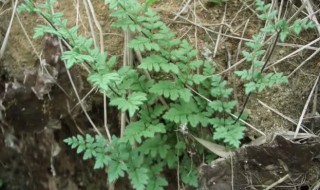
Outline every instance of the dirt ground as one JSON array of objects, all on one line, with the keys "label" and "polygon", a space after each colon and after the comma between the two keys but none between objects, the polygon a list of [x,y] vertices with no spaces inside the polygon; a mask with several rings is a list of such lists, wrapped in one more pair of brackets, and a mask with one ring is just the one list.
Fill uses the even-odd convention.
[{"label": "dirt ground", "polygon": [[[32,40],[33,28],[40,23],[44,23],[39,16],[25,13],[19,16],[21,24],[16,17],[13,23],[7,48],[4,56],[0,61],[0,98],[6,93],[6,99],[0,99],[0,124],[1,128],[0,137],[0,189],[47,189],[52,190],[107,189],[106,176],[104,171],[92,171],[93,163],[89,161],[84,161],[73,151],[63,143],[63,139],[82,132],[93,133],[89,123],[79,107],[67,75],[63,68],[58,68],[60,74],[57,83],[44,85],[38,81],[39,58],[50,59],[53,50],[46,39]],[[231,83],[235,89],[234,96],[238,101],[239,112],[246,98],[243,91],[243,83],[232,75],[233,69],[224,73],[228,68],[242,59],[241,52],[247,39],[251,38],[264,23],[257,19],[252,1],[240,0],[228,0],[227,4],[219,5],[211,4],[204,0],[183,1],[173,0],[160,0],[151,7],[158,11],[163,19],[176,33],[178,37],[187,39],[200,51],[202,56],[213,62],[219,72],[223,72],[223,77]],[[268,135],[278,132],[294,131],[320,68],[319,55],[317,55],[290,76],[288,85],[278,86],[258,94],[252,95],[245,110],[250,116],[247,122],[255,128]],[[112,20],[109,16],[106,5],[101,1],[93,1],[96,14],[103,31],[105,48],[110,54],[119,56],[121,61],[123,46],[123,36],[120,30],[111,29]],[[79,24],[81,32],[87,36],[91,35],[83,2],[79,1],[80,8],[77,12],[77,1],[58,1],[55,10],[64,12],[70,26]],[[318,38],[317,30],[310,30],[305,32],[299,37],[291,36],[287,42],[278,44],[275,53],[271,59],[271,63],[276,62],[302,46]],[[317,49],[308,48],[270,68],[270,70],[277,72],[284,72],[287,76],[293,71]],[[303,125],[308,132],[318,135],[319,129],[317,94],[309,105]],[[91,95],[87,102],[89,114],[97,124],[102,123],[101,117],[103,109],[101,99],[98,95]],[[0,45],[2,43],[9,24],[12,11],[11,3],[4,4],[0,2]],[[85,81],[84,75],[80,69],[75,68],[71,72],[81,96],[86,95],[91,89]],[[314,179],[307,181],[311,184],[319,179],[320,174],[319,157],[309,166],[300,168],[290,165],[290,175],[297,169],[301,174],[315,170]],[[246,170],[241,168],[246,160],[245,154],[258,154],[262,151],[274,151],[271,144],[256,150],[243,150],[239,151],[238,173]],[[302,149],[308,152],[319,152],[319,139],[303,142],[311,145],[286,152],[289,154]],[[50,90],[50,96],[44,96],[42,100],[36,97],[31,87],[40,85],[41,89]],[[284,6],[287,18],[294,13],[301,5],[299,1]],[[248,126],[244,143],[249,142],[262,135]],[[209,176],[212,171],[212,167],[207,165],[200,170],[207,171],[204,176],[203,184],[220,177]],[[280,138],[273,142],[278,146],[292,147],[292,142],[284,142]],[[126,181],[121,181],[116,184],[116,189],[129,189]],[[261,184],[269,184],[282,175],[270,175],[269,181],[262,181]],[[111,123],[117,132],[118,124],[116,118]],[[231,168],[230,160],[222,164],[224,168]],[[316,156],[312,155],[299,161],[305,162]],[[236,69],[246,68],[245,63],[241,63]],[[264,163],[266,167],[270,165],[280,167],[275,163]],[[222,186],[218,189],[229,190],[229,186]],[[116,115],[114,110],[109,110],[109,115]],[[53,73],[56,68],[49,67]],[[278,158],[283,159],[281,151]],[[257,163],[263,158],[257,157]],[[258,175],[257,170],[251,174]],[[228,172],[224,174],[220,175],[230,176]],[[223,178],[225,182],[231,178]],[[307,186],[302,182],[301,187]],[[317,43],[311,47],[318,47]],[[238,44],[243,44],[239,49]]]}]

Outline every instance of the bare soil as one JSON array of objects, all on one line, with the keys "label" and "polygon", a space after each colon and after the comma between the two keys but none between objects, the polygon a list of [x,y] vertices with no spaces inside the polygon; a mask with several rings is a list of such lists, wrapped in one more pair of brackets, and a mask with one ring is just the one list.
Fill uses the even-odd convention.
[{"label": "bare soil", "polygon": [[[33,27],[45,21],[35,15],[22,13],[19,17],[23,26],[34,47],[32,47],[16,17],[11,30],[9,42],[4,56],[0,61],[0,189],[47,189],[52,190],[107,189],[106,176],[104,170],[93,171],[93,162],[84,160],[63,143],[63,139],[79,133],[93,133],[91,126],[81,110],[62,62],[53,63],[52,55],[59,55],[59,51],[52,43],[52,38],[33,40]],[[313,137],[299,141],[279,136],[260,146],[254,146],[241,149],[232,157],[212,165],[208,164],[198,167],[202,176],[200,189],[219,189],[224,190],[234,189],[264,189],[288,174],[289,178],[272,189],[300,189],[312,187],[319,180],[320,172],[319,153],[319,137]],[[213,5],[204,0],[191,1],[186,7],[186,1],[160,0],[151,7],[159,12],[163,20],[176,32],[177,36],[188,40],[201,52],[201,56],[213,61],[218,72],[223,72],[242,58],[241,53],[246,39],[251,38],[264,23],[257,18],[252,1],[236,0],[229,0],[227,5]],[[285,132],[294,130],[318,73],[320,64],[317,55],[289,78],[289,84],[270,89],[260,94],[252,95],[245,110],[250,116],[247,122],[268,136],[272,136],[275,132]],[[123,47],[123,36],[121,31],[111,28],[111,21],[106,5],[99,1],[93,1],[95,12],[104,33],[105,48],[110,54],[119,56],[121,62]],[[87,36],[91,36],[85,9],[82,1],[78,12],[74,1],[60,1],[54,9],[64,12],[70,26],[79,24],[81,33]],[[300,37],[291,36],[288,43],[291,47],[279,43],[271,60],[271,64],[298,49],[295,45],[304,45],[318,37],[316,30],[305,31]],[[274,72],[283,72],[288,75],[315,51],[309,49],[301,52],[270,68]],[[101,118],[103,110],[101,99],[98,94],[93,94],[85,101],[89,114],[98,126],[103,122]],[[318,135],[319,128],[317,116],[318,104],[315,96],[307,111],[308,118],[303,124],[308,131]],[[85,72],[78,66],[70,71],[81,98],[91,90],[85,79]],[[239,101],[238,110],[240,110],[246,97],[243,91],[243,83],[232,75],[233,69],[224,73],[223,77],[228,80],[235,89],[234,96]],[[0,45],[6,33],[11,15],[11,3],[5,4],[0,3]],[[56,82],[44,82],[44,76],[39,72],[42,68],[39,63],[43,59],[50,63],[46,68],[52,73],[56,73]],[[117,110],[109,110],[111,130],[118,131]],[[257,131],[248,127],[244,144],[261,136]],[[292,3],[284,8],[289,16],[301,5]],[[116,189],[130,189],[126,181],[119,181],[116,185]],[[246,68],[246,64],[242,63],[236,69]],[[176,189],[173,182],[167,189]],[[279,113],[274,113],[270,108],[276,109]],[[270,107],[263,106],[261,102]]]}]

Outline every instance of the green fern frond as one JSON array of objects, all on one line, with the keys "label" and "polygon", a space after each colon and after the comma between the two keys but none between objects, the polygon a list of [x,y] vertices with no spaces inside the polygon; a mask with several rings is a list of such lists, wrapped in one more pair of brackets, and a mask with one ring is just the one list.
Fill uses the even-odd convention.
[{"label": "green fern frond", "polygon": [[192,162],[187,156],[184,156],[181,164],[182,164],[183,167],[180,170],[181,180],[185,183],[189,185],[194,187],[198,187],[198,177],[196,167]]},{"label": "green fern frond", "polygon": [[169,98],[172,100],[176,100],[179,98],[180,98],[185,101],[188,102],[192,96],[192,94],[189,89],[186,88],[181,84],[180,83],[167,80],[162,80],[152,86],[149,90],[149,92],[162,96],[162,95],[167,98]]},{"label": "green fern frond", "polygon": [[88,76],[87,80],[93,84],[93,85],[98,87],[100,89],[105,91],[109,91],[110,90],[110,86],[108,86],[112,83],[121,81],[121,78],[118,73],[114,72],[106,73],[94,72],[96,73],[92,73]]},{"label": "green fern frond", "polygon": [[143,69],[150,71],[158,72],[163,71],[166,73],[173,72],[171,73],[177,74],[179,73],[179,69],[178,66],[172,63],[168,63],[168,60],[163,57],[164,56],[156,55],[150,55],[142,60],[141,64],[138,67],[138,68]]},{"label": "green fern frond", "polygon": [[126,127],[123,138],[121,138],[120,142],[128,142],[133,145],[133,144],[138,143],[140,144],[142,142],[142,138],[152,138],[158,133],[165,133],[166,131],[165,126],[162,124],[161,123],[155,124],[144,123],[143,121],[138,121],[136,122],[132,122]]},{"label": "green fern frond", "polygon": [[111,182],[112,182],[116,181],[119,177],[124,177],[125,173],[128,169],[126,164],[124,162],[118,161],[111,161],[109,162],[108,173],[108,181]]},{"label": "green fern frond", "polygon": [[213,118],[212,120],[211,118],[211,123],[215,129],[214,136],[213,134],[213,139],[217,140],[221,140],[232,147],[234,147],[238,148],[240,145],[240,141],[243,137],[245,128],[241,125],[238,123],[234,123],[234,120],[230,118]]},{"label": "green fern frond", "polygon": [[156,43],[152,42],[149,38],[141,36],[137,36],[129,42],[128,47],[133,49],[137,51],[143,51],[147,50],[149,51],[153,50],[158,51],[160,50],[160,46]]},{"label": "green fern frond", "polygon": [[137,110],[138,110],[140,105],[141,105],[147,100],[146,95],[145,93],[139,92],[134,92],[131,94],[129,94],[127,98],[120,97],[116,98],[114,98],[110,101],[110,105],[117,106],[120,111],[125,112],[128,111],[129,112],[129,116],[132,117]]},{"label": "green fern frond", "polygon": [[166,142],[166,141],[162,139],[158,136],[154,136],[156,137],[148,139],[139,147],[139,151],[144,154],[147,155],[151,156],[153,158],[157,158],[157,156],[158,156],[163,159],[165,159],[170,148],[170,147]]},{"label": "green fern frond", "polygon": [[128,161],[128,176],[133,187],[138,190],[144,190],[149,181],[149,169],[144,166],[144,159],[142,155],[141,155],[137,152],[131,152],[132,156]]},{"label": "green fern frond", "polygon": [[201,112],[196,104],[192,101],[188,102],[184,102],[183,104],[173,104],[171,105],[169,110],[163,115],[163,118],[169,121],[174,122],[177,124],[189,124],[193,127],[195,127],[199,124],[201,124],[205,127],[208,123],[208,113],[204,112]]}]

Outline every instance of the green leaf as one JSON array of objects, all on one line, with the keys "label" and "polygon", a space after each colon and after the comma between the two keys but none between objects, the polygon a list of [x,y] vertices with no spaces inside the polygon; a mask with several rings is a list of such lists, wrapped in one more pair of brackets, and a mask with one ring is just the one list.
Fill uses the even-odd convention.
[{"label": "green leaf", "polygon": [[295,20],[293,25],[289,28],[293,28],[294,33],[298,35],[300,34],[302,30],[305,30],[310,28],[314,28],[315,26],[314,22],[310,20],[306,19],[302,20],[300,19],[296,19],[298,20]]},{"label": "green leaf", "polygon": [[148,173],[148,169],[143,167],[139,168],[135,168],[134,170],[129,170],[128,173],[129,178],[133,187],[137,190],[141,190],[145,189],[145,187],[148,183],[148,178],[149,180]]},{"label": "green leaf", "polygon": [[73,144],[73,141],[71,137],[67,138],[62,141],[66,143],[69,145]]},{"label": "green leaf", "polygon": [[163,190],[165,186],[169,185],[168,184],[167,180],[165,178],[158,176],[157,177],[149,181],[147,188],[147,190]]},{"label": "green leaf", "polygon": [[94,136],[93,138],[90,134],[86,134],[85,136],[86,138],[86,142],[90,144],[91,144],[95,141]]},{"label": "green leaf", "polygon": [[26,0],[18,6],[16,10],[19,14],[20,13],[27,11],[28,12],[32,12],[36,10],[36,9],[30,0]]},{"label": "green leaf", "polygon": [[[219,97],[228,98],[230,96],[233,90],[232,88],[227,88],[227,82],[223,80],[222,80],[221,76],[217,75],[211,77],[211,88],[210,92],[213,97],[221,98]],[[246,73],[241,71],[236,71],[236,74],[239,74],[241,77],[245,77],[243,76],[246,75]]]},{"label": "green leaf", "polygon": [[61,59],[67,62],[67,68],[70,69],[73,65],[77,63],[77,64],[86,62],[91,63],[92,63],[96,60],[90,55],[87,55],[78,53],[76,50],[72,50],[70,51],[64,51],[63,55],[62,55]]},{"label": "green leaf", "polygon": [[198,187],[198,173],[195,166],[193,164],[190,159],[185,156],[184,157],[184,158],[181,165],[183,166],[180,171],[181,175],[181,180],[185,183],[194,187]]},{"label": "green leaf", "polygon": [[150,56],[149,56],[143,59],[141,63],[138,67],[138,68],[145,69],[145,70],[159,72],[160,70],[160,64],[165,63],[166,65],[166,58],[165,60],[162,56],[156,55],[152,55]]},{"label": "green leaf", "polygon": [[236,104],[236,101],[224,102],[220,100],[216,100],[211,102],[210,101],[209,106],[214,110],[220,112],[226,112],[230,113],[232,109],[233,109]]},{"label": "green leaf", "polygon": [[182,173],[181,176],[181,180],[185,183],[194,187],[198,187],[198,178],[197,171],[194,169],[190,170],[188,173],[187,171]]},{"label": "green leaf", "polygon": [[281,42],[284,42],[287,37],[289,33],[289,31],[287,30],[283,30],[285,31],[281,31],[279,35],[280,35],[279,38]]},{"label": "green leaf", "polygon": [[180,98],[185,101],[188,102],[192,96],[192,94],[189,89],[183,87],[183,85],[176,82],[174,82],[166,80],[161,80],[163,81],[159,81],[156,85],[155,83],[149,90],[149,92],[162,96],[162,95],[167,98],[169,98],[172,100],[176,100],[179,98]]},{"label": "green leaf", "polygon": [[141,26],[138,25],[131,20],[127,18],[121,18],[115,22],[114,22],[110,25],[116,28],[122,28],[120,29],[124,30],[131,29],[129,30],[133,32],[138,31],[142,31]]},{"label": "green leaf", "polygon": [[109,165],[109,163],[111,160],[111,158],[107,155],[104,153],[101,153],[97,154],[95,161],[94,169],[98,169],[105,168],[103,167]]},{"label": "green leaf", "polygon": [[204,65],[204,61],[202,60],[193,60],[195,61],[191,61],[189,64],[189,67],[194,70],[198,69],[202,66]]},{"label": "green leaf", "polygon": [[[177,161],[177,155],[179,155],[175,153],[178,153],[173,151],[176,151],[171,149],[170,152],[169,150],[165,159],[166,163],[167,164],[169,169],[172,169],[176,167]],[[181,153],[180,154],[181,156]]]},{"label": "green leaf", "polygon": [[125,173],[123,172],[127,171],[127,167],[125,163],[120,161],[111,161],[108,168],[108,180],[109,182],[113,182],[117,180],[120,177],[124,177]]},{"label": "green leaf", "polygon": [[153,157],[151,158],[155,158],[159,156],[163,159],[166,158],[168,152],[170,148],[170,146],[166,144],[166,142],[158,136],[156,136],[156,137],[148,139],[139,147],[139,151],[144,154]]},{"label": "green leaf", "polygon": [[155,106],[151,113],[150,117],[154,119],[156,119],[161,116],[161,115],[165,110],[166,108],[165,107],[158,104],[156,105]]},{"label": "green leaf", "polygon": [[144,134],[145,129],[145,125],[142,121],[138,121],[136,122],[132,122],[127,126],[125,130],[124,135],[121,139],[120,141],[123,142],[129,142],[131,145],[135,143],[136,142],[140,143],[142,142],[142,138]]},{"label": "green leaf", "polygon": [[265,63],[266,62],[260,61],[256,60],[258,61],[254,61],[253,66],[256,68],[261,68]]},{"label": "green leaf", "polygon": [[198,124],[201,124],[202,127],[206,127],[209,123],[209,119],[207,118],[211,115],[207,112],[198,112],[200,113],[196,113],[188,115],[188,121],[192,127],[197,127]]},{"label": "green leaf", "polygon": [[129,142],[130,144],[134,144],[135,142],[140,143],[142,142],[142,137],[149,138],[153,138],[156,134],[161,133],[165,133],[166,131],[165,126],[162,124],[146,124],[141,121],[136,121],[138,122],[132,122],[128,125],[126,129],[125,128],[124,137],[119,141],[124,142]]},{"label": "green leaf", "polygon": [[132,153],[131,151],[131,156],[129,161],[128,164],[128,176],[133,187],[138,190],[143,190],[148,183],[149,179],[149,170],[145,167],[143,166],[144,160],[143,156],[138,154],[138,152],[137,151],[133,151]]},{"label": "green leaf", "polygon": [[263,47],[263,44],[259,42],[261,41],[256,42],[256,41],[252,42],[248,42],[244,43],[246,44],[246,46],[250,47],[253,51],[258,50]]},{"label": "green leaf", "polygon": [[248,71],[246,70],[240,70],[242,71],[238,70],[237,71],[233,72],[243,80],[250,80],[251,76],[251,74],[249,79],[248,77]]},{"label": "green leaf", "polygon": [[193,75],[192,75],[191,79],[193,83],[198,85],[202,83],[203,81],[207,79],[207,77],[203,75],[197,74]]},{"label": "green leaf", "polygon": [[50,26],[41,25],[37,25],[34,29],[35,32],[33,36],[34,39],[37,39],[44,36],[46,34],[52,34],[58,37],[62,37],[61,36],[60,32],[56,30]]},{"label": "green leaf", "polygon": [[223,139],[223,143],[224,142],[236,148],[238,148],[240,145],[240,141],[243,137],[245,128],[241,126],[237,125],[228,125],[226,126],[217,128],[214,134],[214,139],[217,140]]},{"label": "green leaf", "polygon": [[280,20],[276,22],[275,26],[278,31],[280,31],[279,38],[281,42],[284,42],[290,31],[288,25],[287,26],[287,21],[284,19],[280,19]]},{"label": "green leaf", "polygon": [[158,72],[161,70],[167,73],[172,72],[176,74],[178,74],[179,70],[178,66],[172,63],[168,63],[168,61],[163,57],[159,55],[152,55],[143,59],[142,63],[137,67],[145,70]]},{"label": "green leaf", "polygon": [[295,20],[293,26],[292,24],[293,30],[297,35],[299,35],[302,30],[303,29],[302,24],[300,19],[296,19],[298,20]]},{"label": "green leaf", "polygon": [[88,77],[87,80],[95,86],[96,86],[100,89],[107,91],[109,90],[109,86],[113,83],[115,82],[119,82],[121,79],[118,73],[113,72],[109,73],[92,72]]},{"label": "green leaf", "polygon": [[268,18],[272,19],[277,16],[278,12],[277,10],[273,10],[269,12]]},{"label": "green leaf", "polygon": [[248,62],[250,62],[254,59],[253,54],[246,51],[243,51],[242,53],[244,57],[245,57]]},{"label": "green leaf", "polygon": [[208,117],[207,113],[203,112],[201,112],[197,105],[192,101],[188,102],[182,102],[182,104],[171,104],[170,109],[164,114],[163,118],[169,121],[175,122],[177,124],[189,124],[194,127],[201,123],[205,127],[208,123]]},{"label": "green leaf", "polygon": [[277,29],[275,29],[273,24],[268,24],[268,25],[260,29],[261,32],[264,32],[268,34],[272,34],[277,31],[275,30]]},{"label": "green leaf", "polygon": [[230,118],[215,118],[211,119],[211,121],[212,124],[215,129],[215,131],[213,137],[214,140],[221,140],[231,146],[237,148],[240,146],[240,141],[243,137],[245,128],[241,125],[238,123],[234,123],[234,120]]},{"label": "green leaf", "polygon": [[82,152],[86,149],[85,144],[79,144],[79,145],[76,151],[77,153],[78,154]]},{"label": "green leaf", "polygon": [[156,43],[151,42],[149,38],[142,36],[138,36],[130,41],[128,45],[129,48],[132,48],[137,51],[144,51],[145,49],[150,51],[153,50],[159,51],[160,50],[160,46]]},{"label": "green leaf", "polygon": [[262,20],[267,20],[269,18],[268,15],[269,14],[262,14],[257,17]]},{"label": "green leaf", "polygon": [[149,125],[145,131],[144,130],[143,136],[146,137],[151,138],[155,136],[155,134],[160,133],[164,133],[166,132],[166,128],[164,124],[160,123],[153,125]]},{"label": "green leaf", "polygon": [[256,4],[257,6],[256,10],[262,12],[266,12],[270,9],[271,5],[271,4],[262,5],[261,3],[258,7],[258,4]]},{"label": "green leaf", "polygon": [[86,149],[84,155],[83,156],[83,160],[85,160],[89,159],[93,157],[93,151],[95,150],[90,149]]},{"label": "green leaf", "polygon": [[192,49],[187,55],[189,59],[195,58],[198,54],[198,51],[196,49]]},{"label": "green leaf", "polygon": [[[265,54],[265,50],[257,50],[252,53],[255,58],[259,58],[257,57],[261,56]],[[255,62],[255,61],[254,60],[254,62]]]},{"label": "green leaf", "polygon": [[159,0],[146,0],[145,7],[148,8],[153,4]]},{"label": "green leaf", "polygon": [[256,5],[259,9],[259,7],[263,7],[265,4],[265,2],[261,0],[256,0],[255,3],[256,1]]},{"label": "green leaf", "polygon": [[160,66],[164,72],[168,73],[171,72],[175,74],[178,74],[179,73],[179,69],[178,66],[172,63],[169,63],[165,64],[161,64]]},{"label": "green leaf", "polygon": [[245,93],[248,94],[255,91],[257,88],[257,86],[255,82],[250,82],[246,84],[245,85]]},{"label": "green leaf", "polygon": [[83,137],[84,136],[78,135],[77,136],[78,141],[80,144],[84,144],[85,142],[85,141]]},{"label": "green leaf", "polygon": [[311,20],[305,20],[307,21],[303,22],[303,28],[306,29],[315,28],[316,26],[315,22]]},{"label": "green leaf", "polygon": [[145,93],[139,92],[134,92],[128,96],[127,99],[122,97],[111,99],[110,104],[111,105],[116,106],[123,112],[127,111],[129,112],[129,116],[132,117],[137,110],[138,110],[140,105],[141,105],[147,100],[146,95]]}]

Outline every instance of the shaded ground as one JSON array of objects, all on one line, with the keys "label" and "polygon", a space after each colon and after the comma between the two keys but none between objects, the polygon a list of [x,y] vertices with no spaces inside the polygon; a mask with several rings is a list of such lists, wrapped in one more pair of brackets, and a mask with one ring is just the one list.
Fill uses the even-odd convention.
[{"label": "shaded ground", "polygon": [[[65,138],[82,132],[93,132],[87,120],[78,105],[73,109],[77,102],[74,92],[69,82],[66,72],[59,63],[52,60],[52,55],[59,54],[59,50],[54,49],[49,39],[33,40],[34,50],[30,45],[17,19],[15,19],[6,53],[0,61],[0,123],[1,130],[0,137],[0,184],[3,183],[2,189],[48,189],[52,190],[61,189],[107,189],[106,177],[103,171],[93,171],[91,162],[82,160],[61,141]],[[223,71],[242,58],[238,50],[238,43],[245,43],[240,40],[249,38],[264,24],[256,18],[251,2],[233,0],[229,0],[227,8],[223,6],[211,5],[201,0],[193,1],[187,7],[179,1],[165,0],[154,4],[153,8],[158,11],[163,19],[176,32],[177,36],[186,38],[196,46],[203,55],[209,59],[213,59],[218,70]],[[312,138],[301,142],[285,140],[281,137],[277,137],[270,143],[257,148],[253,147],[240,150],[233,158],[233,170],[231,170],[230,160],[219,162],[216,167],[203,166],[201,170],[203,175],[202,182],[202,189],[214,189],[229,190],[232,175],[237,189],[248,189],[252,187],[263,189],[262,185],[270,185],[284,176],[290,175],[291,184],[286,182],[287,187],[277,189],[289,189],[305,177],[306,184],[312,184],[319,179],[319,138]],[[258,99],[296,121],[300,115],[319,68],[318,60],[314,59],[289,78],[289,85],[274,88],[261,94],[252,96],[246,109],[250,114],[249,123],[267,134],[277,131],[285,131],[294,129],[295,125],[259,104]],[[95,1],[94,5],[97,17],[105,33],[105,46],[110,53],[121,57],[123,38],[120,31],[116,31],[110,28],[111,21],[104,5],[100,2]],[[90,36],[87,18],[82,4],[80,7],[79,20],[75,19],[77,12],[73,1],[62,1],[55,8],[64,12],[71,26],[78,22],[84,35]],[[307,50],[273,67],[274,71],[290,74],[313,50]],[[86,102],[89,113],[97,124],[101,123],[101,101],[99,97],[92,96]],[[82,98],[90,89],[84,78],[85,74],[79,69],[71,71],[78,90]],[[11,12],[9,3],[0,10],[0,40],[1,44],[9,23]],[[29,36],[33,35],[33,27],[43,21],[35,15],[23,14],[20,18]],[[245,97],[242,91],[242,84],[227,71],[223,76],[231,82],[236,88],[234,96],[239,102],[239,110],[242,105]],[[308,30],[301,38],[291,37],[289,43],[303,45],[316,38],[316,33]],[[47,76],[40,73],[39,59],[36,55],[40,56],[50,64],[46,67],[57,81],[45,80]],[[272,58],[272,63],[298,48],[278,45],[276,53]],[[110,110],[110,116],[115,118],[111,123],[117,132],[117,113]],[[248,129],[247,136],[249,140],[259,136],[255,131]],[[120,182],[116,189],[130,189],[125,184]],[[297,10],[289,6],[288,14]],[[298,158],[292,160],[294,154]],[[239,68],[246,66],[240,64]]]},{"label": "shaded ground", "polygon": [[[76,106],[76,99],[70,83],[64,82],[68,80],[66,71],[61,66],[61,62],[55,63],[48,59],[42,59],[41,62],[52,63],[48,65],[35,66],[34,72],[25,72],[25,79],[23,82],[15,81],[9,81],[6,77],[6,75],[2,75],[1,85],[0,102],[3,109],[0,115],[1,125],[1,140],[0,159],[1,163],[0,176],[4,189],[48,189],[52,190],[61,189],[73,190],[80,189],[105,189],[107,184],[104,180],[99,180],[106,178],[104,171],[99,171],[92,173],[92,163],[88,162],[83,162],[81,158],[70,152],[70,148],[63,143],[63,139],[84,131],[91,133],[88,127],[90,125],[81,113],[79,107]],[[70,71],[79,94],[84,97],[83,90],[86,86],[82,80],[77,70]],[[49,43],[54,39],[48,38],[44,50],[44,55],[47,54]],[[95,105],[91,105],[88,110],[92,109]],[[43,70],[49,71],[50,75]]]},{"label": "shaded ground", "polygon": [[320,175],[320,138],[316,136],[298,138],[294,140],[290,138],[292,134],[278,134],[273,136],[269,139],[269,143],[259,146],[250,146],[242,148],[236,152],[236,154],[229,158],[215,161],[211,166],[207,165],[203,165],[200,170],[201,176],[201,185],[200,189],[217,190],[227,190],[232,189],[232,183],[234,189],[240,190],[249,189],[277,189],[281,190],[304,189],[317,189],[318,182]]}]

